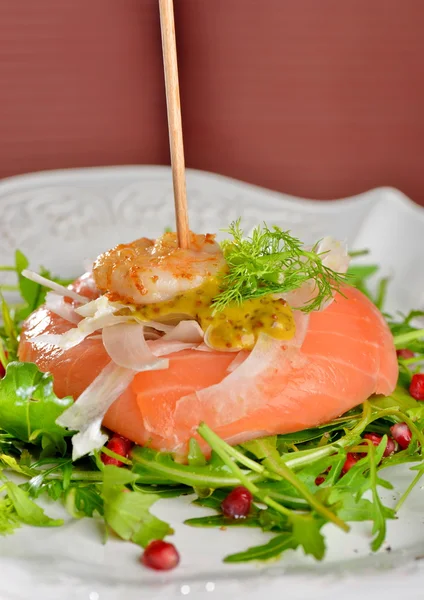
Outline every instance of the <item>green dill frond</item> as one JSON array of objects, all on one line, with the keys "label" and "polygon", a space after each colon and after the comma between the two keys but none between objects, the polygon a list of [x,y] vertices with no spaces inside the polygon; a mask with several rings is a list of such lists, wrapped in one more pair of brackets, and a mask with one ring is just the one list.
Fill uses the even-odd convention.
[{"label": "green dill frond", "polygon": [[301,309],[306,312],[317,309],[337,291],[346,277],[325,266],[322,261],[324,255],[317,253],[317,244],[310,250],[305,249],[301,241],[277,226],[270,228],[265,224],[254,229],[250,237],[244,238],[239,219],[231,224],[227,231],[232,237],[221,244],[229,269],[222,279],[222,291],[214,300],[213,304],[217,313],[232,303],[241,303],[245,300],[256,298],[272,293],[277,294],[287,293],[297,289],[310,280],[316,282],[317,294]]}]

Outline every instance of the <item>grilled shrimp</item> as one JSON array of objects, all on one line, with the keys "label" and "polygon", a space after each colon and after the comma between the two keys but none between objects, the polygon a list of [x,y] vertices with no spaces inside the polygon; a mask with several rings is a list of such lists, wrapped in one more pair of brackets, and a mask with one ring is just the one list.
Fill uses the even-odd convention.
[{"label": "grilled shrimp", "polygon": [[166,233],[156,240],[142,238],[128,244],[121,244],[99,256],[93,265],[93,277],[98,288],[104,293],[108,293],[111,300],[139,305],[148,304],[170,300],[177,295],[198,287],[225,268],[226,262],[219,246],[215,241],[215,236],[211,234],[201,235],[190,233],[190,246],[187,250],[179,248],[176,233]]}]

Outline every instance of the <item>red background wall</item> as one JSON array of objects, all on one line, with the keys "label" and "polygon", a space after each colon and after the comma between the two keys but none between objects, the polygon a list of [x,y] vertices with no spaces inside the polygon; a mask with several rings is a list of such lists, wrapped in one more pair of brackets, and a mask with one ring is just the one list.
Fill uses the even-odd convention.
[{"label": "red background wall", "polygon": [[[394,185],[424,205],[424,34],[424,4],[419,0],[175,0],[187,162],[188,166],[214,171],[279,190],[316,198],[333,198],[355,193],[380,185]],[[48,168],[132,163],[167,164],[169,160],[157,0],[0,0],[0,177]]]}]

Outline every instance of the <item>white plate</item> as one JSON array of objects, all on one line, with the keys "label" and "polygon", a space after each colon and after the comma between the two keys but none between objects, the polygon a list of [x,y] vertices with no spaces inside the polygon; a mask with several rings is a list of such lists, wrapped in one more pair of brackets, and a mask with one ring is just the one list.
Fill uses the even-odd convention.
[{"label": "white plate", "polygon": [[[255,530],[209,530],[189,528],[181,523],[187,516],[207,514],[207,510],[191,507],[187,498],[162,501],[155,506],[154,512],[170,521],[176,531],[175,540],[182,557],[181,567],[166,575],[150,572],[138,565],[139,547],[113,540],[103,547],[97,525],[89,520],[68,523],[64,528],[50,529],[21,528],[14,536],[0,539],[0,596],[2,600],[25,600],[29,598],[94,600],[137,599],[161,600],[186,597],[197,600],[234,598],[258,600],[263,597],[296,600],[332,598],[338,594],[346,600],[383,598],[390,600],[404,595],[410,600],[422,598],[424,541],[423,491],[417,487],[402,509],[398,520],[389,523],[387,542],[380,552],[373,555],[369,551],[370,529],[368,524],[356,525],[350,535],[341,534],[330,525],[326,527],[328,554],[322,564],[304,557],[300,551],[289,553],[280,561],[271,565],[225,565],[220,561],[224,555],[266,541],[267,535]],[[42,264],[58,274],[71,277],[83,271],[83,261],[121,241],[129,241],[144,235],[155,236],[174,223],[171,175],[167,167],[118,167],[112,168],[62,171],[17,177],[0,182],[0,264],[11,263],[16,246],[29,255],[35,268]],[[330,233],[347,239],[351,247],[372,249],[371,260],[379,262],[385,272],[393,275],[388,309],[424,308],[424,211],[395,189],[380,188],[353,198],[325,203],[293,198],[211,174],[189,171],[187,178],[191,228],[200,232],[215,232],[241,215],[246,230],[263,221],[290,229],[307,243]],[[410,478],[407,468],[399,468],[389,476],[397,489],[403,489]],[[394,504],[398,495],[396,491],[385,495],[387,503]],[[54,516],[61,508],[49,504],[48,511]]]}]

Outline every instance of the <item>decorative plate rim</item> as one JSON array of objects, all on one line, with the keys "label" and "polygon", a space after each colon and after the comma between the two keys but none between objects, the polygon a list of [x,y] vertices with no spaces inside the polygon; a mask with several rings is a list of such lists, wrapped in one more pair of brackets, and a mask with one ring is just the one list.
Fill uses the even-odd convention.
[{"label": "decorative plate rim", "polygon": [[[18,191],[24,191],[23,188],[33,189],[44,186],[51,187],[56,183],[63,185],[63,178],[76,178],[81,177],[88,180],[93,179],[132,176],[142,175],[149,171],[164,177],[169,177],[171,182],[171,167],[159,165],[115,165],[108,166],[59,169],[41,171],[17,175],[0,180],[0,196]],[[419,218],[424,220],[424,207],[417,204],[399,189],[391,186],[380,186],[344,198],[322,199],[306,198],[292,195],[277,191],[213,172],[187,168],[186,173],[193,178],[203,177],[203,180],[209,178],[224,184],[232,184],[244,187],[252,192],[265,193],[277,199],[283,199],[287,202],[294,203],[303,210],[317,209],[321,212],[329,211],[337,205],[351,206],[359,201],[367,202],[370,194],[377,195],[384,193],[389,195],[393,201],[416,214]]]}]

